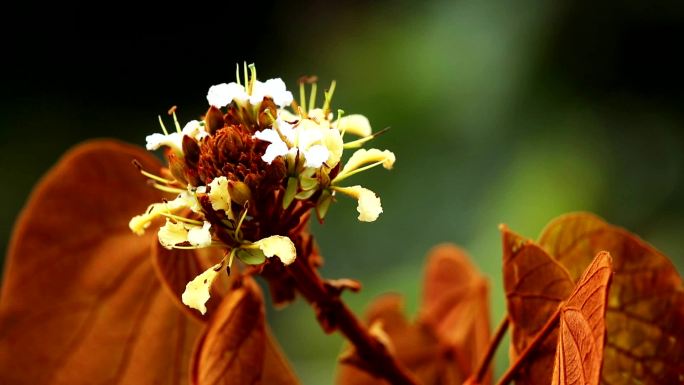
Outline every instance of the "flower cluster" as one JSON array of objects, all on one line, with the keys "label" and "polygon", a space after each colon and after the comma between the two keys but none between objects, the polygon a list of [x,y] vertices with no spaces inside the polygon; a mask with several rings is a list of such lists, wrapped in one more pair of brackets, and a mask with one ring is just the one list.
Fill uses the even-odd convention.
[{"label": "flower cluster", "polygon": [[[171,112],[176,131],[169,133],[160,117],[161,132],[147,136],[147,150],[164,149],[169,164],[159,176],[142,169],[141,173],[150,179],[154,187],[174,195],[172,199],[153,204],[142,214],[131,219],[129,226],[134,233],[143,234],[158,218],[165,221],[158,231],[159,242],[166,248],[191,248],[220,247],[226,251],[223,260],[188,283],[181,299],[185,304],[204,313],[210,287],[221,268],[230,267],[236,258],[249,265],[261,265],[274,256],[286,266],[296,259],[296,248],[292,238],[306,226],[311,210],[315,210],[319,220],[323,220],[337,192],[358,200],[358,220],[369,222],[376,220],[382,211],[380,200],[373,191],[358,185],[346,186],[341,183],[353,175],[379,165],[390,170],[395,162],[394,153],[384,150],[359,148],[377,135],[372,133],[368,119],[361,115],[345,115],[339,109],[335,115],[330,109],[335,83],[325,92],[322,107],[316,107],[316,83],[312,78],[300,81],[300,102],[296,102],[281,79],[257,81],[255,66],[245,66],[242,81],[238,67],[237,82],[212,86],[206,95],[210,106],[202,121],[192,120],[181,128],[173,108]],[[358,148],[348,159],[343,161],[344,149]],[[307,83],[312,84],[308,102],[305,87]],[[357,139],[345,142],[345,135],[354,135]]]}]

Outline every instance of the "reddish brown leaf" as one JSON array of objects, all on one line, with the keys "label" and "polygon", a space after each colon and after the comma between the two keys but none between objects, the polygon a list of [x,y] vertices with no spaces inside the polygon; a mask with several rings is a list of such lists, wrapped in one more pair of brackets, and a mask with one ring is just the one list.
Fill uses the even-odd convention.
[{"label": "reddish brown leaf", "polygon": [[588,264],[591,256],[602,250],[609,251],[613,259],[614,274],[609,295],[606,318],[607,336],[602,374],[602,383],[614,385],[637,382],[643,384],[672,384],[681,382],[684,377],[684,295],[682,280],[669,260],[657,250],[626,230],[613,226],[590,214],[580,213],[560,217],[547,226],[540,239],[540,244],[562,264],[567,267],[573,277],[578,277],[582,268]]},{"label": "reddish brown leaf", "polygon": [[300,383],[290,364],[284,355],[280,347],[267,328],[266,348],[264,362],[264,371],[260,382],[265,385],[296,385]]},{"label": "reddish brown leaf", "polygon": [[137,148],[111,141],[94,141],[73,149],[46,175],[34,191],[18,221],[9,251],[0,304],[0,384],[186,384],[189,350],[201,326],[180,312],[154,275],[150,247],[154,241],[154,232],[141,238],[131,233],[126,224],[132,216],[145,210],[148,204],[161,198],[154,190],[148,187],[130,161],[136,157],[147,170],[156,171],[160,166],[151,156]]},{"label": "reddish brown leaf", "polygon": [[560,313],[559,337],[557,347],[552,381],[553,385],[598,385],[600,380],[600,373],[603,360],[604,341],[606,332],[605,317],[608,290],[611,277],[611,258],[608,252],[600,252],[579,280],[575,289],[567,301],[562,306]]},{"label": "reddish brown leaf", "polygon": [[[573,290],[574,284],[567,271],[540,247],[512,232],[506,226],[501,226],[503,242],[503,276],[507,302],[507,309],[511,325],[512,339],[510,355],[513,363],[533,340],[556,310],[561,302],[567,298]],[[547,385],[552,376],[553,360],[556,349],[557,330],[549,334],[528,360],[529,364],[525,365],[517,373],[516,380],[524,384]]]},{"label": "reddish brown leaf", "polygon": [[263,370],[266,352],[266,329],[264,317],[264,309],[262,297],[256,284],[250,280],[245,280],[242,287],[234,289],[233,293],[222,301],[216,312],[208,323],[206,333],[200,340],[193,356],[192,371],[192,383],[204,385],[223,384],[260,384]]},{"label": "reddish brown leaf", "polygon": [[[415,323],[408,322],[404,315],[401,297],[397,295],[386,295],[378,299],[370,306],[366,318],[380,340],[389,339],[387,346],[398,358],[424,385],[437,384],[461,384],[475,369],[489,342],[488,287],[486,280],[480,275],[462,250],[450,245],[440,245],[430,252],[426,268],[423,302],[418,319]],[[337,382],[344,385],[386,384],[386,381],[370,376],[350,351],[346,356],[339,370]]]}]

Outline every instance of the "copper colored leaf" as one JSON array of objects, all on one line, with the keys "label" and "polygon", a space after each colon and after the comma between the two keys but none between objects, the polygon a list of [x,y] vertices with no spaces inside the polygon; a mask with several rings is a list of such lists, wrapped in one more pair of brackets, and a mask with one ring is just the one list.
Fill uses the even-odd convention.
[{"label": "copper colored leaf", "polygon": [[559,336],[552,381],[553,385],[599,385],[601,367],[603,360],[604,339],[606,331],[605,319],[606,305],[611,274],[611,258],[608,252],[600,252],[579,280],[577,286],[560,311],[560,319]]},{"label": "copper colored leaf", "polygon": [[145,152],[131,146],[109,141],[94,141],[71,150],[39,183],[18,220],[9,250],[0,304],[0,384],[186,384],[189,352],[201,326],[183,314],[166,293],[155,276],[150,247],[156,241],[154,232],[141,238],[131,233],[127,226],[130,217],[144,211],[148,204],[161,198],[156,191],[148,187],[130,162],[135,157],[150,171],[157,171],[160,165]]},{"label": "copper colored leaf", "polygon": [[193,358],[192,369],[192,383],[204,385],[223,384],[260,384],[263,370],[266,352],[266,331],[263,300],[256,284],[250,280],[246,280],[242,287],[233,289],[233,293],[222,301],[217,310],[208,323],[205,334],[199,341]]},{"label": "copper colored leaf", "polygon": [[[451,244],[443,244],[435,247],[430,251],[424,276],[423,301],[419,317],[421,323],[429,325],[443,343],[451,347],[460,372],[466,377],[475,371],[480,360],[486,352],[490,340],[489,291],[488,282],[471,262],[465,251]],[[490,382],[489,376],[482,381],[485,385]]]},{"label": "copper colored leaf", "polygon": [[589,263],[591,256],[602,250],[609,251],[613,259],[614,274],[609,295],[606,318],[607,336],[602,374],[602,383],[613,385],[637,382],[643,384],[672,384],[681,382],[684,378],[684,291],[681,278],[669,260],[654,248],[626,230],[611,225],[591,214],[580,213],[560,217],[547,226],[540,239],[540,244],[571,272],[572,277],[578,277],[581,268]]},{"label": "copper colored leaf", "polygon": [[190,250],[178,249],[167,250],[157,242],[152,251],[156,271],[165,288],[170,296],[181,310],[201,321],[206,321],[216,310],[223,296],[229,294],[228,288],[230,287],[228,274],[224,271],[217,278],[212,287],[210,300],[206,304],[208,311],[203,316],[199,311],[190,308],[182,303],[181,296],[188,282],[207,269],[220,261],[221,256],[209,255],[217,249]]},{"label": "copper colored leaf", "polygon": [[[521,237],[502,225],[503,251],[503,278],[512,335],[511,352],[511,360],[515,361],[541,330],[559,306],[572,292],[574,284],[567,271],[540,247],[532,242]],[[528,359],[529,364],[523,366],[517,375],[516,380],[524,384],[548,384],[552,375],[553,359],[556,349],[557,331],[552,331]]]}]

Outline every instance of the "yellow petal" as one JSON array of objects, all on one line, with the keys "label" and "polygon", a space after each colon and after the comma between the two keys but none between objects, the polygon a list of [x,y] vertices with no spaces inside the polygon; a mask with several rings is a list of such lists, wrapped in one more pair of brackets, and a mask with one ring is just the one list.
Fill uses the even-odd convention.
[{"label": "yellow petal", "polygon": [[354,152],[348,161],[347,161],[342,170],[335,179],[338,181],[343,179],[352,174],[356,170],[364,166],[371,164],[378,164],[382,163],[383,167],[387,169],[391,169],[396,159],[394,153],[388,150],[380,151],[382,150],[374,149],[360,149]]},{"label": "yellow petal", "polygon": [[183,223],[179,222],[175,223],[168,219],[167,218],[165,225],[160,228],[158,232],[158,238],[161,245],[168,249],[172,248],[176,245],[188,241],[188,231]]},{"label": "yellow petal", "polygon": [[292,264],[296,257],[296,248],[290,238],[283,236],[275,235],[260,240],[254,243],[256,245],[260,248],[266,257],[271,257],[276,256],[286,265]]},{"label": "yellow petal", "polygon": [[221,268],[221,264],[217,264],[197,276],[187,284],[181,298],[183,303],[188,306],[199,311],[204,315],[206,312],[206,303],[210,297],[210,289],[213,282]]},{"label": "yellow petal", "polygon": [[341,132],[353,134],[358,136],[365,137],[371,135],[372,131],[369,121],[365,116],[358,114],[353,114],[351,115],[347,115],[339,119],[333,123],[333,127],[335,127]]},{"label": "yellow petal", "polygon": [[165,204],[161,203],[156,203],[149,206],[145,213],[134,217],[129,221],[129,227],[131,231],[138,235],[143,235],[145,231],[150,225],[152,221],[158,217],[160,213],[166,211]]},{"label": "yellow petal", "polygon": [[232,215],[231,210],[231,200],[228,189],[228,181],[226,177],[222,176],[213,179],[209,186],[211,189],[208,195],[214,210],[223,210],[230,216]]},{"label": "yellow petal", "polygon": [[344,147],[343,141],[339,131],[332,129],[328,129],[330,130],[326,130],[322,139],[322,144],[327,148],[329,152],[329,156],[326,162],[328,167],[333,168],[338,164],[341,159]]},{"label": "yellow petal", "polygon": [[374,192],[361,186],[357,185],[356,186],[346,187],[334,187],[335,190],[350,196],[358,200],[357,210],[359,213],[358,220],[366,222],[374,222],[379,216],[379,214],[383,212],[380,199]]}]

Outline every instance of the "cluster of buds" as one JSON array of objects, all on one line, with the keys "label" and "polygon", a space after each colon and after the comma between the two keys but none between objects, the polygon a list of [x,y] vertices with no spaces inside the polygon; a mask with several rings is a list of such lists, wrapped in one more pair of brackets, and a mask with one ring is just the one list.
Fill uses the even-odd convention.
[{"label": "cluster of buds", "polygon": [[[295,261],[297,248],[291,239],[305,229],[311,210],[322,222],[337,193],[348,195],[358,201],[359,221],[375,221],[382,211],[380,200],[375,193],[359,185],[347,186],[341,184],[353,175],[379,165],[391,170],[395,159],[393,152],[359,148],[378,134],[373,134],[368,120],[363,115],[346,115],[340,110],[334,115],[330,106],[335,87],[334,81],[325,93],[322,107],[316,107],[316,83],[314,77],[300,80],[300,102],[296,102],[281,79],[273,79],[263,82],[257,80],[255,66],[243,66],[242,83],[239,66],[235,82],[212,86],[206,94],[210,107],[201,121],[193,120],[180,127],[174,108],[170,112],[174,120],[175,132],[169,133],[160,117],[161,132],[147,136],[147,150],[164,149],[168,164],[159,176],[141,169],[155,187],[176,197],[149,206],[146,212],[131,219],[129,226],[134,233],[143,234],[157,218],[164,218],[165,222],[158,230],[159,243],[166,248],[189,249],[217,247],[225,250],[223,260],[188,283],[181,299],[186,305],[205,313],[210,287],[220,270],[230,268],[236,258],[247,265],[261,265],[274,256],[285,266]],[[343,161],[344,150],[359,147],[347,160]],[[345,142],[345,135],[355,135],[353,140]],[[306,84],[311,87],[307,104]]]}]

